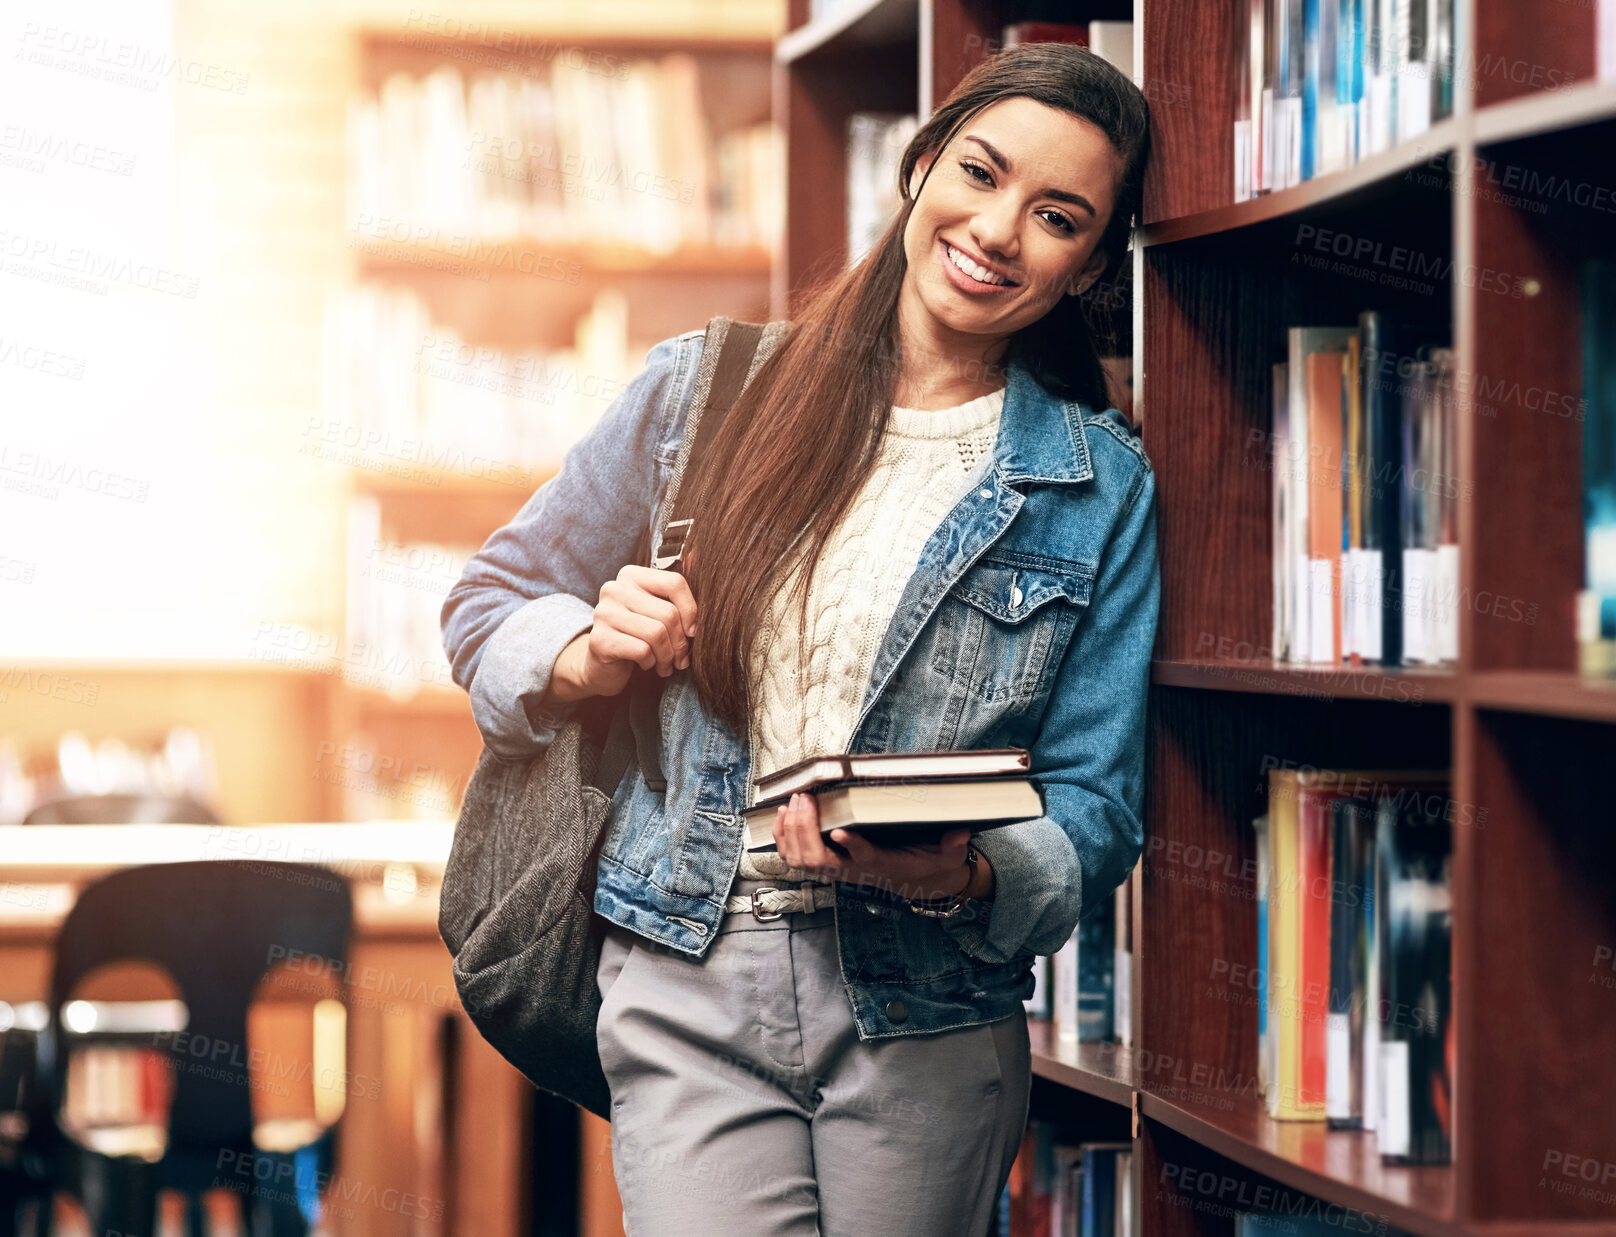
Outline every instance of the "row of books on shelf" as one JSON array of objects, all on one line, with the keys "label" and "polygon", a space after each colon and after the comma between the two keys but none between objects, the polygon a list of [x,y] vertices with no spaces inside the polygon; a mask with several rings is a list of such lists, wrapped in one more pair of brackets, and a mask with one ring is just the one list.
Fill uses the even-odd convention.
[{"label": "row of books on shelf", "polygon": [[1269,769],[1267,812],[1254,821],[1258,890],[1257,969],[1250,974],[1258,1009],[1258,1080],[1270,1116],[1278,1120],[1325,1121],[1333,1128],[1373,1131],[1381,1158],[1397,1164],[1447,1164],[1452,1155],[1454,1052],[1451,973],[1453,828],[1478,825],[1473,808],[1453,803],[1444,772]]},{"label": "row of books on shelf", "polygon": [[1354,326],[1294,327],[1288,331],[1288,360],[1272,367],[1273,430],[1266,444],[1272,467],[1274,657],[1284,662],[1321,664],[1442,665],[1457,661],[1460,598],[1454,353],[1442,341],[1442,327],[1410,324],[1370,310]]},{"label": "row of books on shelf", "polygon": [[[1136,1226],[1137,1196],[1131,1184],[1133,1144],[1128,1142],[1085,1141],[1073,1139],[1056,1123],[1036,1118],[1029,1121],[1004,1191],[1000,1197],[995,1231],[1001,1237],[1132,1237]],[[1342,1231],[1341,1209],[1323,1206],[1315,1200],[1280,1189],[1272,1192],[1276,1201],[1271,1210],[1255,1211],[1232,1210],[1222,1195],[1204,1202],[1209,1215],[1232,1217],[1234,1237],[1284,1233],[1293,1237],[1333,1237]],[[1406,1237],[1400,1231],[1382,1226],[1376,1230],[1386,1237]]]},{"label": "row of books on shelf", "polygon": [[1241,201],[1333,172],[1416,136],[1453,111],[1457,37],[1454,0],[1249,0],[1236,8],[1235,46],[1239,55],[1234,130],[1234,200]]},{"label": "row of books on shelf", "polygon": [[324,325],[324,428],[310,448],[334,451],[361,469],[404,473],[412,469],[522,487],[532,474],[557,469],[567,449],[584,436],[631,379],[646,348],[630,349],[626,298],[617,289],[603,289],[577,323],[573,348],[511,352],[468,342],[449,326],[434,320],[423,298],[401,287],[361,285],[328,300]]},{"label": "row of books on shelf", "polygon": [[1124,1142],[1067,1141],[1057,1126],[1044,1120],[1029,1120],[1006,1187],[999,1199],[998,1232],[1003,1237],[1131,1237],[1133,1230],[1134,1193],[1129,1185],[1133,1144]]},{"label": "row of books on shelf", "polygon": [[500,240],[523,237],[639,246],[662,254],[690,244],[775,247],[783,218],[783,144],[777,125],[765,121],[716,135],[702,104],[701,71],[694,56],[677,52],[657,59],[625,60],[621,74],[603,74],[556,58],[545,74],[479,73],[467,80],[457,67],[445,65],[420,78],[397,72],[384,79],[376,96],[353,100],[348,123],[351,222],[359,241],[415,237],[416,229]]},{"label": "row of books on shelf", "polygon": [[74,1047],[69,1055],[62,1106],[64,1123],[78,1131],[148,1127],[166,1128],[173,1086],[170,1062],[159,1048],[130,1044],[92,1043]]},{"label": "row of books on shelf", "polygon": [[1131,1007],[1133,947],[1131,906],[1137,869],[1114,892],[1111,904],[1100,912],[1083,917],[1067,942],[1053,955],[1034,958],[1034,992],[1024,1003],[1028,1015],[1049,1019],[1059,1043],[1117,1043],[1125,1047],[1132,1044],[1132,1014]]},{"label": "row of books on shelf", "polygon": [[1616,677],[1616,261],[1600,260],[1586,263],[1581,273],[1584,414],[1583,427],[1583,477],[1585,540],[1584,585],[1577,602],[1577,636],[1583,673]]},{"label": "row of books on shelf", "polygon": [[0,738],[0,824],[20,824],[36,808],[53,801],[100,795],[127,795],[191,799],[203,805],[216,801],[218,780],[213,743],[209,737],[185,726],[176,726],[146,742],[130,742],[110,736],[94,742],[81,731],[65,731],[48,752],[26,754],[13,738]]}]

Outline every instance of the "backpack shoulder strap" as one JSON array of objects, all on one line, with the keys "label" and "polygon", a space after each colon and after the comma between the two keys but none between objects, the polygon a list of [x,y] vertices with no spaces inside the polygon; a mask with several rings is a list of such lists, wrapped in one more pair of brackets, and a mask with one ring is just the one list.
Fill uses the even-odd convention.
[{"label": "backpack shoulder strap", "polygon": [[764,324],[739,322],[721,316],[711,319],[708,325],[681,448],[670,481],[662,524],[654,540],[658,550],[651,564],[657,568],[677,570],[677,561],[691,523],[688,498],[680,492],[684,477],[695,470],[747,382],[783,339],[791,324],[787,322]]},{"label": "backpack shoulder strap", "polygon": [[[709,321],[682,443],[670,481],[661,524],[652,541],[659,548],[650,565],[665,570],[679,570],[679,555],[692,521],[679,490],[684,476],[695,468],[711,444],[724,419],[753,374],[789,331],[791,323],[784,321],[767,324],[744,323],[720,316]],[[595,784],[612,796],[630,760],[636,756],[647,788],[657,793],[665,793],[666,783],[661,760],[660,701],[664,681],[653,672],[637,670],[625,691],[629,706],[614,716],[596,773]]]}]

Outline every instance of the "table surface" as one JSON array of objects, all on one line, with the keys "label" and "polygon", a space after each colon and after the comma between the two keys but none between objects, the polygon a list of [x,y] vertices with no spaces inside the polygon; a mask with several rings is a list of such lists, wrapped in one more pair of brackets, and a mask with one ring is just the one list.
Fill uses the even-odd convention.
[{"label": "table surface", "polygon": [[403,863],[442,870],[449,854],[454,825],[446,820],[354,823],[275,823],[246,826],[154,824],[0,826],[0,875],[14,879],[106,872],[140,864],[236,859],[316,863],[340,869],[345,864]]},{"label": "table surface", "polygon": [[153,863],[235,860],[317,863],[349,879],[355,894],[355,925],[360,934],[395,931],[435,937],[439,889],[453,834],[452,822],[397,822],[264,824],[244,827],[146,824],[51,826],[0,826],[0,935],[54,933],[83,884],[116,870]]}]

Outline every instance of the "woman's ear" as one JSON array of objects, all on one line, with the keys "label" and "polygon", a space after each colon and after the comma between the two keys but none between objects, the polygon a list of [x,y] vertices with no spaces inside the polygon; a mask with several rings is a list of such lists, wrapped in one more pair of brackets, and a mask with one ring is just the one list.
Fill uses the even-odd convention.
[{"label": "woman's ear", "polygon": [[918,158],[911,174],[908,187],[910,200],[913,200],[917,195],[922,182],[935,157],[934,153],[925,153]]},{"label": "woman's ear", "polygon": [[1107,254],[1097,246],[1086,264],[1072,276],[1065,295],[1076,296],[1087,292],[1102,275],[1107,265]]}]

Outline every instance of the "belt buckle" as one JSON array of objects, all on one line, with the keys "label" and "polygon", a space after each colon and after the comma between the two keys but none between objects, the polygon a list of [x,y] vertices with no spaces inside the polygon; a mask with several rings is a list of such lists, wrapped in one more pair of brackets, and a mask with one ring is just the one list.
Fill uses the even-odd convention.
[{"label": "belt buckle", "polygon": [[758,921],[769,921],[783,917],[784,911],[766,912],[761,909],[758,900],[761,894],[768,892],[780,892],[776,887],[760,887],[751,893],[751,912]]}]

